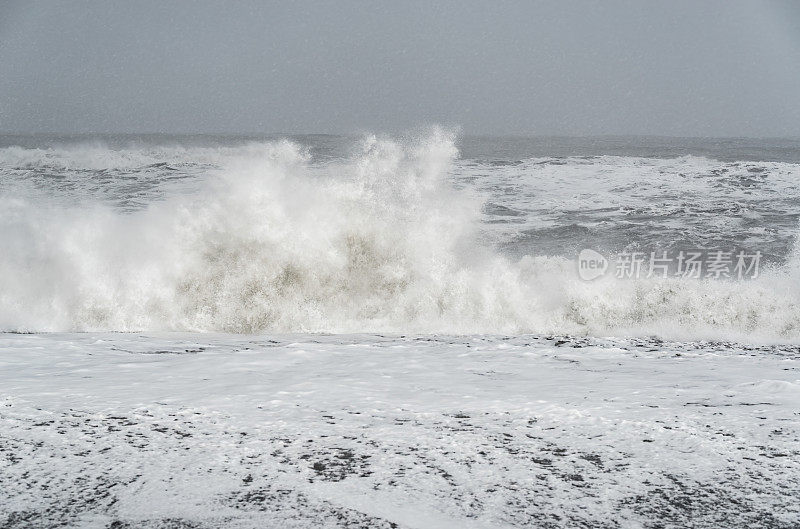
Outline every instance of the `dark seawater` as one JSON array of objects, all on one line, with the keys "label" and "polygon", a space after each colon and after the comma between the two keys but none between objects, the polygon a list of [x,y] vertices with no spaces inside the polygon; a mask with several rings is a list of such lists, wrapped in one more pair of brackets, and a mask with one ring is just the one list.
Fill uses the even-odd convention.
[{"label": "dark seawater", "polygon": [[[512,136],[461,136],[457,142],[462,158],[485,161],[518,162],[529,158],[546,157],[560,158],[604,155],[655,158],[672,158],[684,156],[706,157],[722,161],[764,161],[800,163],[800,138],[691,138],[639,136],[564,137],[544,136],[525,137]],[[359,136],[319,134],[289,135],[283,134],[248,135],[180,134],[48,134],[28,135],[0,134],[0,147],[19,146],[27,148],[49,148],[66,145],[99,143],[115,149],[164,145],[176,145],[202,147],[233,146],[254,142],[269,142],[287,138],[309,147],[316,159],[325,159],[348,156]]]}]

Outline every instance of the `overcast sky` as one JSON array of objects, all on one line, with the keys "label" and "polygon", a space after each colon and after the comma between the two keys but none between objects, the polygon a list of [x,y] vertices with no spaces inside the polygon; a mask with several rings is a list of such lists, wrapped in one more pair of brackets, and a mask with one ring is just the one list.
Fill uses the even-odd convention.
[{"label": "overcast sky", "polygon": [[800,2],[675,1],[533,2],[247,2],[165,1],[35,2],[0,2],[0,132],[105,132],[356,133],[366,131],[396,131],[435,123],[461,127],[466,134],[533,134],[572,135],[637,134],[691,136],[800,136]]}]

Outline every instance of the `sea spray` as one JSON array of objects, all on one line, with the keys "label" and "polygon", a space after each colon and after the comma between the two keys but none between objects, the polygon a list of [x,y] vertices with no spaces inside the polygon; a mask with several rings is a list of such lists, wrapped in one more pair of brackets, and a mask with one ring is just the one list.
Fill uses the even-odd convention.
[{"label": "sea spray", "polygon": [[[96,145],[55,149],[4,149],[4,165],[22,171],[45,164],[56,174],[70,168],[76,185],[104,190],[104,184],[80,179],[81,169],[92,169],[91,178],[113,173],[125,193],[154,193],[141,207],[126,208],[100,200],[69,201],[36,185],[4,185],[0,199],[0,231],[4,248],[0,258],[0,328],[11,331],[124,331],[341,332],[525,333],[658,335],[685,339],[796,340],[800,335],[800,299],[797,256],[749,281],[639,278],[631,281],[607,277],[593,282],[581,281],[572,259],[537,254],[535,249],[519,259],[499,252],[485,239],[482,223],[484,197],[472,189],[453,186],[450,177],[458,155],[454,136],[436,129],[429,135],[401,140],[369,136],[356,143],[349,157],[321,163],[313,160],[306,149],[290,141],[264,142],[226,148],[186,147],[115,150]],[[169,166],[192,168],[194,177],[186,188],[170,193],[145,185],[148,171],[164,177]]]}]

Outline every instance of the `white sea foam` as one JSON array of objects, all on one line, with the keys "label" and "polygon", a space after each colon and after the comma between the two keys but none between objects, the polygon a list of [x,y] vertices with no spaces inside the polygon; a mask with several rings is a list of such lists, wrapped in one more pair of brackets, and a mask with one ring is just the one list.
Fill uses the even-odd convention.
[{"label": "white sea foam", "polygon": [[663,512],[671,527],[799,527],[800,470],[797,464],[800,398],[797,348],[748,348],[726,345],[581,338],[462,336],[271,335],[267,337],[186,333],[0,335],[0,435],[2,439],[0,521],[4,527],[388,527],[546,527],[568,518],[570,527],[653,527]]},{"label": "white sea foam", "polygon": [[301,147],[289,142],[261,143],[236,148],[110,151],[97,146],[58,150],[3,149],[4,160],[22,167],[45,163],[72,168],[137,167],[166,160],[213,164],[217,169],[207,173],[196,192],[176,194],[129,214],[101,204],[68,207],[44,193],[9,189],[0,196],[0,329],[18,331],[149,330],[349,332],[546,333],[657,335],[687,339],[710,338],[792,341],[800,339],[800,258],[747,282],[679,280],[581,281],[571,260],[534,254],[514,261],[480,244],[481,196],[471,191],[454,189],[446,179],[458,154],[452,136],[440,130],[423,139],[400,141],[367,137],[349,160],[313,165]]}]

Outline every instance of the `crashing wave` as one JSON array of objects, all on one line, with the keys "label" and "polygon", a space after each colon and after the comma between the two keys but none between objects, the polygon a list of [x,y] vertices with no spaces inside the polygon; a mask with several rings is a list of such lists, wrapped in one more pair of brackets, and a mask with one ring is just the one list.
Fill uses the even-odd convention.
[{"label": "crashing wave", "polygon": [[101,204],[69,206],[41,194],[8,190],[0,196],[0,328],[13,331],[166,330],[246,332],[353,332],[528,333],[657,335],[685,339],[795,340],[800,337],[800,257],[746,282],[657,279],[580,281],[573,262],[563,258],[529,255],[517,260],[493,251],[481,238],[482,198],[473,191],[453,188],[447,177],[458,154],[452,134],[438,130],[427,137],[402,141],[371,137],[364,139],[349,159],[314,165],[303,148],[286,140],[215,152],[208,148],[161,153],[94,151],[70,157],[68,149],[57,153],[12,151],[21,166],[57,158],[62,166],[86,154],[94,166],[118,162],[124,170],[177,158],[215,164],[192,193],[177,193],[131,214]]}]

